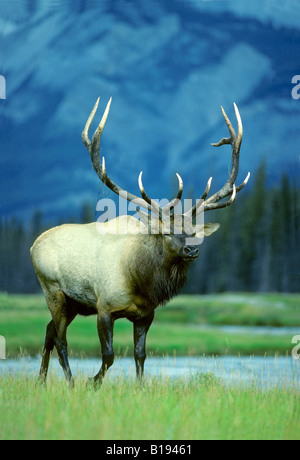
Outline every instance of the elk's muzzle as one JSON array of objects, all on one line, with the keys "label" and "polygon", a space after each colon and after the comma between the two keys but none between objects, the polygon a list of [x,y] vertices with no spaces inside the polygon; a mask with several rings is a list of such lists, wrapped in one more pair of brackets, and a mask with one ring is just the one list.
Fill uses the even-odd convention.
[{"label": "elk's muzzle", "polygon": [[196,259],[199,255],[199,250],[198,246],[187,246],[183,247],[181,255],[182,257],[188,260],[192,260]]}]

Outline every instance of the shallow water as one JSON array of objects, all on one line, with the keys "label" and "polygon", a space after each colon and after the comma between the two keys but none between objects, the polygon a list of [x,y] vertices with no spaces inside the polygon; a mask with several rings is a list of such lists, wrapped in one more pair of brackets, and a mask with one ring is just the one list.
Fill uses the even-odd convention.
[{"label": "shallow water", "polygon": [[288,335],[291,337],[300,334],[300,327],[284,327],[262,326],[248,326],[240,325],[242,326],[232,325],[213,325],[209,324],[207,325],[199,325],[198,328],[200,330],[212,330],[214,329],[220,331],[226,332],[231,334],[235,333],[238,334],[261,335],[272,335],[277,336],[284,335]]},{"label": "shallow water", "polygon": [[[218,377],[225,383],[231,385],[239,384],[247,385],[252,384],[263,387],[293,387],[300,390],[300,360],[294,360],[289,357],[239,357],[228,356],[224,357],[179,357],[175,358],[167,357],[148,357],[145,366],[145,377],[180,378],[192,378],[200,374],[211,373]],[[40,358],[22,358],[11,360],[0,360],[0,377],[8,374],[13,375],[25,375],[36,378],[40,365]],[[87,359],[70,359],[70,364],[74,377],[90,377],[98,372],[102,360],[86,358]],[[120,376],[131,379],[135,379],[135,366],[133,358],[117,358],[113,366],[107,374],[107,379],[114,379]],[[50,372],[63,377],[57,358],[53,357],[50,364]]]}]

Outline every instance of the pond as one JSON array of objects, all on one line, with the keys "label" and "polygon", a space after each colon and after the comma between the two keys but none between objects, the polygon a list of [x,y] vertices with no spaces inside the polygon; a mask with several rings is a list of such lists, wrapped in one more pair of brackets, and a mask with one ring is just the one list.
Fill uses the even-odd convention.
[{"label": "pond", "polygon": [[[285,387],[291,386],[300,390],[300,360],[296,360],[289,357],[246,357],[227,356],[223,357],[149,357],[145,364],[145,378],[158,377],[173,379],[180,378],[190,379],[201,374],[211,373],[229,385],[246,385],[253,384],[260,387],[272,387],[276,386]],[[0,360],[0,377],[8,374],[17,376],[24,375],[36,378],[40,365],[40,358],[31,358]],[[90,377],[97,373],[102,360],[92,358],[70,359],[70,364],[74,377]],[[114,365],[109,371],[106,378],[114,379],[120,376],[131,379],[135,379],[135,366],[133,358],[116,358]],[[53,357],[50,364],[50,372],[63,376],[57,357]]]}]

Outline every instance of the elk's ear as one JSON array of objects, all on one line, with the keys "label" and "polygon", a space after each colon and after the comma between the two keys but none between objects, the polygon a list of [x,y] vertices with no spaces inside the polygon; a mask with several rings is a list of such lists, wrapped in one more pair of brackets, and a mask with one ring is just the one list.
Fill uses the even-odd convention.
[{"label": "elk's ear", "polygon": [[196,235],[201,238],[210,236],[211,235],[219,229],[220,225],[219,223],[205,223],[204,225],[202,224],[196,226]]}]

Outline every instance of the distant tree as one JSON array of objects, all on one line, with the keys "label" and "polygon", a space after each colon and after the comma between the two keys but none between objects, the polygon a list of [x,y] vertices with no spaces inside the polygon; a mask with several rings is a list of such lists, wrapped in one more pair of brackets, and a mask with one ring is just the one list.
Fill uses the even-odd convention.
[{"label": "distant tree", "polygon": [[257,291],[264,292],[271,291],[300,292],[300,189],[296,184],[292,184],[287,176],[283,176],[279,185],[267,189],[266,182],[266,167],[263,162],[258,169],[254,179],[252,188],[237,197],[237,203],[223,211],[219,211],[214,214],[209,213],[209,220],[220,222],[221,228],[212,238],[208,238],[200,248],[199,260],[192,267],[190,280],[186,287],[187,291],[201,293],[231,291]]}]

